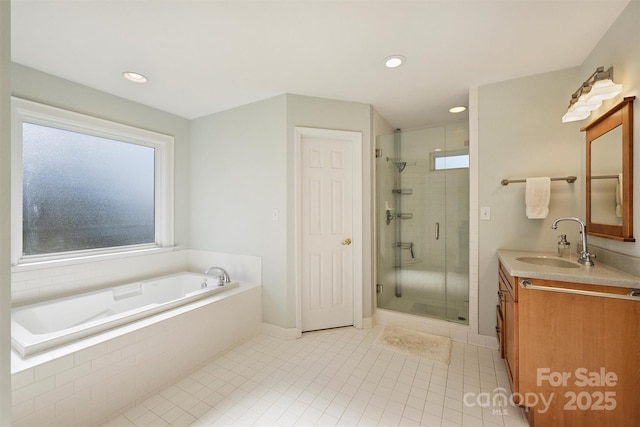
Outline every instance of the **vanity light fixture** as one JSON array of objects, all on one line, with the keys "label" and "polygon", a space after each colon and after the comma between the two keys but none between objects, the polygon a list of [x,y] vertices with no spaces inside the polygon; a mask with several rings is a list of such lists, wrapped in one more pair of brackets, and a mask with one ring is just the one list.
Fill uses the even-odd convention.
[{"label": "vanity light fixture", "polygon": [[465,111],[466,109],[466,107],[464,106],[457,106],[449,109],[449,112],[452,113],[460,113]]},{"label": "vanity light fixture", "polygon": [[123,77],[128,80],[135,83],[145,83],[148,81],[147,77],[141,74],[135,72],[129,71],[123,73]]},{"label": "vanity light fixture", "polygon": [[613,66],[605,71],[603,67],[598,67],[594,73],[585,81],[577,91],[573,93],[570,102],[567,113],[562,117],[562,122],[569,122],[582,120],[588,117],[592,111],[600,107],[603,100],[610,99],[622,92],[622,85],[613,83]]},{"label": "vanity light fixture", "polygon": [[396,68],[402,65],[406,60],[407,59],[403,56],[399,55],[393,55],[384,59],[384,63],[387,68]]}]

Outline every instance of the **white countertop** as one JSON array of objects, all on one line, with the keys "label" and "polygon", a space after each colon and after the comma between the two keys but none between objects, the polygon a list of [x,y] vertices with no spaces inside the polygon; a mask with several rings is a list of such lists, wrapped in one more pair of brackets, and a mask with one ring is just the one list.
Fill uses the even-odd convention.
[{"label": "white countertop", "polygon": [[[562,258],[553,252],[518,251],[501,249],[497,251],[498,257],[509,273],[513,276],[570,282],[624,287],[629,288],[640,288],[640,277],[635,276],[607,266],[598,262],[597,257],[594,261],[595,265],[587,267],[577,262],[577,255],[573,254],[568,258]],[[577,268],[566,268],[532,264],[517,260],[521,257],[541,257],[554,258],[571,262],[576,264]]]}]

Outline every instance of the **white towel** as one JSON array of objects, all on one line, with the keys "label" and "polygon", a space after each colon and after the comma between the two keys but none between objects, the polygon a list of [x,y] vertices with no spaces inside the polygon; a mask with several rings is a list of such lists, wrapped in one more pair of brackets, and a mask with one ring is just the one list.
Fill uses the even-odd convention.
[{"label": "white towel", "polygon": [[550,177],[538,177],[536,178],[527,178],[526,181],[525,202],[526,206],[526,214],[529,219],[541,219],[546,218],[549,212],[550,192]]},{"label": "white towel", "polygon": [[622,203],[623,197],[622,193],[623,183],[623,177],[622,173],[620,173],[617,180],[615,193],[616,204],[615,211],[616,217],[621,218],[622,218]]}]

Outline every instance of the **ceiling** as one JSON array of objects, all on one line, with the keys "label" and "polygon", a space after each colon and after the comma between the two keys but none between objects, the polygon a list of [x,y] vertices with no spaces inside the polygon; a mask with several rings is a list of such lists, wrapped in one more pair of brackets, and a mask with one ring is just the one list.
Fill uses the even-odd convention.
[{"label": "ceiling", "polygon": [[[582,65],[581,64],[630,0],[444,0],[440,1],[322,0],[208,0],[12,0],[12,61],[190,119],[285,93],[291,93],[372,104],[394,127],[415,128],[443,123],[457,118],[448,113],[448,107],[467,104],[469,87]],[[385,69],[382,59],[395,53],[407,57],[406,63],[397,69]],[[123,71],[136,71],[150,78],[147,84],[134,84],[122,78]]]}]

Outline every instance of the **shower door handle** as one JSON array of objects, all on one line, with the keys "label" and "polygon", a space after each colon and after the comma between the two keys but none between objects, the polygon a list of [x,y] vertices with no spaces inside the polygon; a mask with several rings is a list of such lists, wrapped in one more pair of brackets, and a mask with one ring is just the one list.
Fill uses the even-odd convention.
[{"label": "shower door handle", "polygon": [[435,225],[435,239],[438,240],[439,240],[440,227],[439,222],[436,222]]}]

